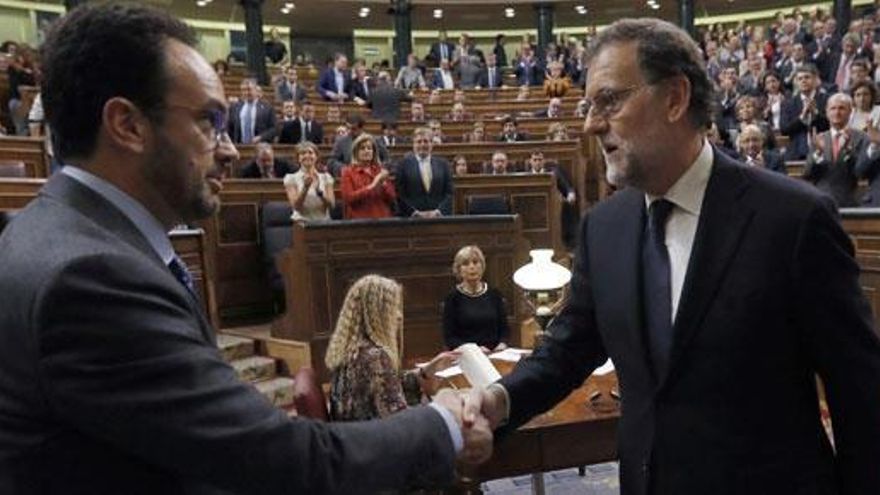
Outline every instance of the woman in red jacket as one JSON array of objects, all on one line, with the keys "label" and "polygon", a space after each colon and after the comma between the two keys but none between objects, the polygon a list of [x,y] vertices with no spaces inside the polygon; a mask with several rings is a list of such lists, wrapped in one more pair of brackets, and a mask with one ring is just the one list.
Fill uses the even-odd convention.
[{"label": "woman in red jacket", "polygon": [[344,219],[373,218],[384,218],[393,216],[392,206],[396,200],[396,194],[393,182],[388,171],[378,163],[374,140],[371,135],[363,133],[352,142],[352,153],[353,163],[343,168],[341,179],[341,191],[344,204]]}]

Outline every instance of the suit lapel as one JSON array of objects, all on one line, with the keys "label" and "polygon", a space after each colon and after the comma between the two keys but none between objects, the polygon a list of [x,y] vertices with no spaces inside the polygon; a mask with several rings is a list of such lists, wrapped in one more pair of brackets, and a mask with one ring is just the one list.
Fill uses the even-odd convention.
[{"label": "suit lapel", "polygon": [[715,149],[713,169],[705,194],[674,325],[673,345],[666,375],[661,378],[659,385],[663,385],[694,335],[701,326],[701,322],[715,297],[746,229],[754,213],[750,206],[739,200],[748,187],[748,180],[741,167]]},{"label": "suit lapel", "polygon": [[623,196],[619,214],[608,220],[606,225],[597,226],[596,233],[602,238],[589,247],[597,252],[592,258],[602,265],[601,269],[612,275],[609,283],[603,284],[602,290],[606,292],[607,301],[613,308],[607,313],[613,316],[609,326],[610,331],[621,332],[620,338],[624,341],[626,348],[638,350],[640,354],[640,363],[645,369],[647,375],[653,376],[644,330],[644,321],[642,311],[641,278],[641,248],[645,217],[645,195],[640,191],[630,188],[615,194]]}]

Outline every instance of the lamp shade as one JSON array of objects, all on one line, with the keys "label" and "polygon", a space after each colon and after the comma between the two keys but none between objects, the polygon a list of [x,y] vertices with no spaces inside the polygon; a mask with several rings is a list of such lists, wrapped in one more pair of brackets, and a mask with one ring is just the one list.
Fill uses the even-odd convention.
[{"label": "lamp shade", "polygon": [[553,249],[536,249],[530,251],[531,262],[519,268],[513,275],[514,282],[522,289],[528,291],[555,290],[564,287],[571,280],[571,272],[563,266],[552,261]]}]

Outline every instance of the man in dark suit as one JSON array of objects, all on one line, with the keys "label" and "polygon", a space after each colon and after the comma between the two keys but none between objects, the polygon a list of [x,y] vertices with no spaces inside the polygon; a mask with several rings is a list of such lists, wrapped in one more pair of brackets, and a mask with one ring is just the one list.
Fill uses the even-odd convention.
[{"label": "man in dark suit", "polygon": [[548,164],[542,151],[536,150],[531,153],[527,163],[526,172],[535,174],[546,173],[552,173],[555,179],[557,189],[562,201],[562,206],[560,214],[563,241],[566,247],[573,248],[576,241],[576,231],[579,220],[579,212],[577,208],[577,202],[576,191],[570,178],[563,168],[556,164]]},{"label": "man in dark suit", "polygon": [[444,59],[440,61],[439,67],[433,71],[433,75],[431,87],[433,89],[443,89],[450,90],[455,89],[456,85],[454,74],[450,68],[450,62]]},{"label": "man in dark suit", "polygon": [[[848,125],[852,111],[852,98],[844,93],[836,93],[827,100],[826,113],[830,126],[828,131],[813,135],[803,177],[833,198],[839,207],[853,207],[861,203],[856,199],[857,181],[856,169],[859,162],[867,160],[869,140],[864,132],[849,128]],[[859,169],[866,168],[862,165]]]},{"label": "man in dark suit", "polygon": [[378,82],[369,98],[368,106],[371,108],[371,115],[373,119],[384,121],[391,121],[395,122],[399,120],[401,107],[401,102],[407,101],[412,101],[412,97],[405,91],[394,87],[391,82],[389,72],[383,71],[377,76]]},{"label": "man in dark suit", "polygon": [[543,118],[558,119],[562,117],[562,103],[561,98],[555,97],[549,100],[547,107],[539,110],[535,111],[533,115],[537,118]]},{"label": "man in dark suit", "polygon": [[451,42],[447,41],[447,35],[445,31],[441,30],[438,34],[438,41],[433,43],[430,47],[428,56],[427,57],[435,66],[439,66],[441,60],[446,60],[451,62],[455,52],[455,44]]},{"label": "man in dark suit", "polygon": [[351,76],[348,70],[348,58],[343,54],[337,53],[334,58],[334,63],[332,67],[326,69],[320,76],[318,84],[318,92],[324,100],[342,103],[349,97],[347,90],[350,86]]},{"label": "man in dark suit", "polygon": [[358,63],[355,67],[355,77],[350,80],[346,89],[349,99],[362,106],[367,104],[373,89],[373,80],[368,76],[367,67],[362,63]]},{"label": "man in dark suit", "polygon": [[[567,303],[552,323],[544,343],[499,382],[469,396],[464,416],[481,409],[495,423],[514,428],[563,399],[609,357],[614,363],[621,395],[621,416],[617,431],[621,495],[869,494],[880,493],[880,340],[874,330],[871,312],[859,285],[859,267],[831,200],[802,182],[739,164],[708,146],[704,132],[710,120],[711,90],[698,47],[686,32],[660,19],[619,20],[598,34],[593,44],[586,96],[594,101],[584,126],[602,148],[608,181],[620,190],[592,209],[582,224]],[[822,379],[833,423],[834,448],[822,425],[816,379]]]},{"label": "man in dark suit", "polygon": [[261,134],[259,141],[265,143],[273,143],[296,144],[301,141],[301,123],[296,102],[292,100],[282,102],[282,112],[281,119],[276,122],[275,127]]},{"label": "man in dark suit", "polygon": [[543,84],[545,77],[545,71],[543,66],[528,47],[523,47],[523,52],[520,58],[517,62],[514,69],[518,86],[539,86]]},{"label": "man in dark suit", "polygon": [[249,144],[255,142],[260,135],[275,128],[275,113],[273,107],[258,98],[258,88],[256,80],[248,78],[243,80],[241,84],[241,100],[230,107],[228,117],[228,132],[234,143]]},{"label": "man in dark suit", "polygon": [[518,127],[518,122],[515,117],[507,116],[502,120],[502,134],[499,136],[498,141],[503,142],[516,142],[529,140],[526,134],[519,132]]},{"label": "man in dark suit", "polygon": [[285,70],[284,77],[277,83],[275,90],[275,95],[276,101],[293,101],[298,104],[307,99],[308,96],[307,91],[302,85],[298,84],[298,75],[295,67],[291,66]]},{"label": "man in dark suit", "polygon": [[802,160],[806,158],[809,150],[809,140],[812,133],[826,131],[829,126],[825,113],[825,109],[827,97],[818,87],[816,68],[810,64],[805,64],[797,69],[795,80],[796,85],[799,91],[783,101],[781,109],[780,122],[780,131],[789,137],[789,142],[785,155],[786,160]]},{"label": "man in dark suit", "polygon": [[[361,493],[452,480],[459,398],[446,392],[434,406],[413,408],[373,423],[323,423],[292,417],[271,405],[254,387],[239,380],[234,369],[221,356],[187,268],[174,251],[166,232],[177,224],[194,222],[212,215],[219,206],[221,162],[235,159],[237,152],[225,132],[226,99],[220,79],[195,48],[198,39],[189,26],[165,13],[133,4],[80,6],[55,23],[42,48],[44,67],[42,98],[65,166],[0,235],[0,473],[0,494],[56,494]],[[465,452],[476,451],[474,430],[464,429]],[[97,59],[115,70],[94,70]],[[489,457],[484,449],[474,459]]]},{"label": "man in dark suit", "polygon": [[302,140],[311,142],[317,145],[322,144],[324,136],[322,123],[315,119],[315,109],[313,104],[307,101],[303,105],[301,114]]},{"label": "man in dark suit", "polygon": [[241,178],[265,179],[283,179],[285,175],[294,173],[296,170],[291,164],[284,160],[275,158],[273,147],[268,143],[258,143],[256,146],[256,158],[244,167],[240,175]]},{"label": "man in dark suit", "polygon": [[452,171],[448,162],[443,157],[432,156],[432,141],[431,130],[425,127],[416,129],[413,133],[413,153],[406,155],[397,165],[395,188],[398,196],[398,214],[403,217],[417,217],[428,218],[452,215],[453,189]]},{"label": "man in dark suit", "polygon": [[480,88],[493,89],[501,87],[503,84],[503,75],[497,64],[495,53],[491,53],[487,56],[486,65],[481,72],[477,83]]}]

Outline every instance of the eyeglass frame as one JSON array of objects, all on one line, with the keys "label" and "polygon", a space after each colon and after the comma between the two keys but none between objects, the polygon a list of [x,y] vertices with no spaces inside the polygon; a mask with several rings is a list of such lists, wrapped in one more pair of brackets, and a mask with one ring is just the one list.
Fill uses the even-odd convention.
[{"label": "eyeglass frame", "polygon": [[[228,115],[226,109],[214,108],[201,109],[179,104],[167,104],[162,107],[168,109],[175,109],[186,110],[193,113],[192,117],[194,118],[201,133],[207,142],[213,144],[207,151],[216,151],[225,137],[228,138],[227,128],[228,122]],[[207,134],[198,123],[203,120],[209,120],[211,123]]]},{"label": "eyeglass frame", "polygon": [[608,92],[616,100],[613,105],[617,108],[610,109],[612,105],[604,105],[606,108],[600,111],[596,110],[595,98],[585,97],[587,104],[587,109],[585,116],[587,119],[600,117],[604,120],[610,119],[622,110],[624,105],[632,95],[652,85],[643,82],[642,84],[635,84],[624,88],[618,89],[603,88],[600,92]]}]

